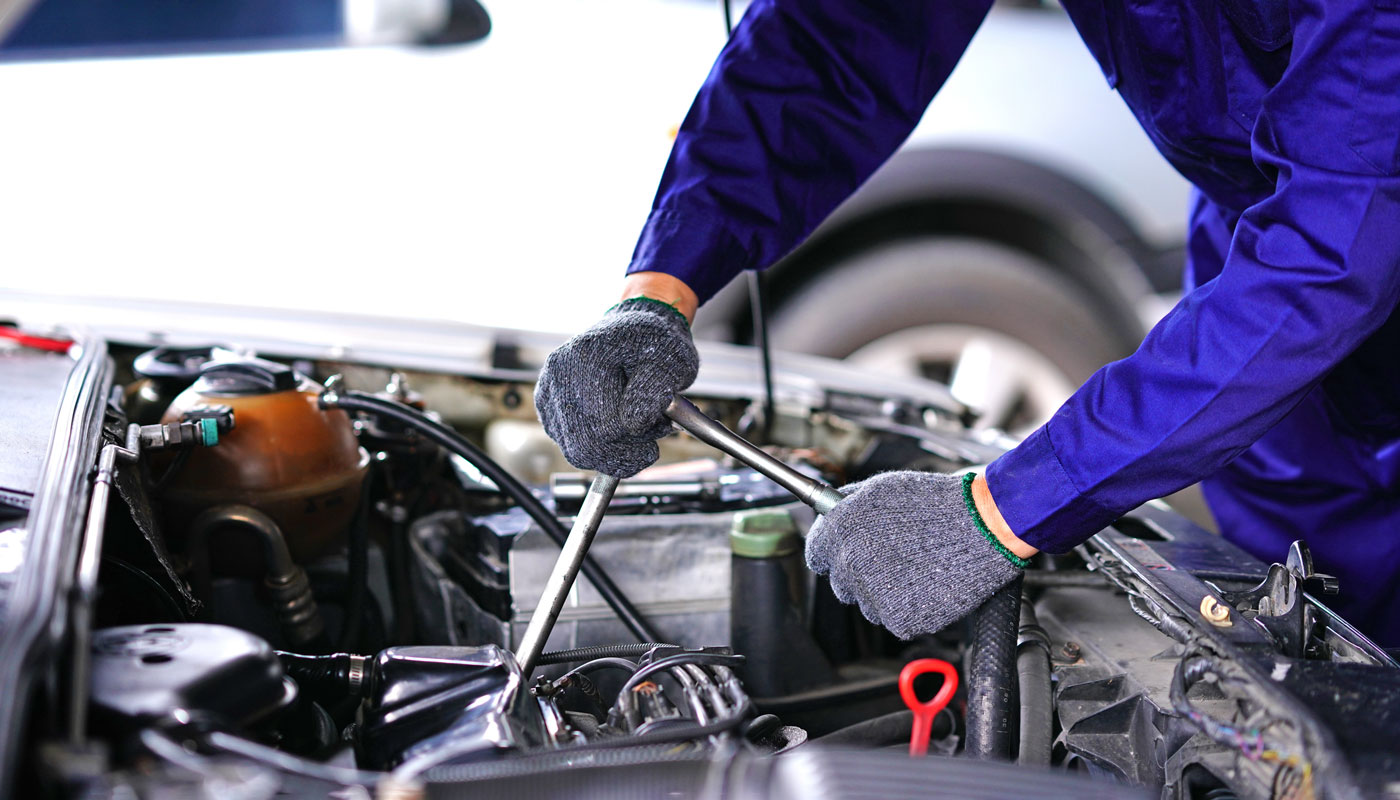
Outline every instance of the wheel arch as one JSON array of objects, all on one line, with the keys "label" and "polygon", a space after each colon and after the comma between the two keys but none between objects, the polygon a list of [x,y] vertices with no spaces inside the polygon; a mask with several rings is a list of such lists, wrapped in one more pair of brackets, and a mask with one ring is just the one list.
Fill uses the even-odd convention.
[{"label": "wheel arch", "polygon": [[[1128,220],[1103,198],[1066,175],[1039,164],[1003,154],[970,149],[926,148],[900,151],[793,252],[769,269],[769,295],[774,309],[795,295],[805,284],[838,265],[847,256],[887,240],[934,234],[968,236],[995,242],[1029,254],[1074,282],[1092,301],[1127,348],[1134,347],[1146,331],[1137,309],[1147,295],[1172,288],[1180,261],[1180,250],[1159,251],[1146,243]],[[750,310],[743,281],[735,281],[707,305],[699,324],[712,332],[725,331],[739,341],[751,336]]]}]

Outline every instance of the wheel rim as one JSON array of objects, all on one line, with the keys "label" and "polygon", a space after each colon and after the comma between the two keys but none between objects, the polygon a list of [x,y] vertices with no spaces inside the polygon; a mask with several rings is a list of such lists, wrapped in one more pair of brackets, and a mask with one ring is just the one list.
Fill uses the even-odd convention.
[{"label": "wheel rim", "polygon": [[973,428],[996,428],[1024,437],[1044,423],[1078,386],[1053,360],[1024,342],[997,331],[976,326],[937,324],[904,329],[878,338],[848,355],[847,360],[884,373],[924,377],[946,382],[957,399],[978,414]]}]

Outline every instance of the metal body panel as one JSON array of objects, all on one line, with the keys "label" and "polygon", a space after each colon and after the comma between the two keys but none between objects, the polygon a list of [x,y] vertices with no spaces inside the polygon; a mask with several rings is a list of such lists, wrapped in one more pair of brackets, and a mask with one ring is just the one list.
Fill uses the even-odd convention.
[{"label": "metal body panel", "polygon": [[68,594],[73,585],[90,489],[89,476],[100,449],[104,404],[113,376],[104,341],[81,336],[70,354],[73,360],[55,416],[27,524],[24,553],[17,566],[0,630],[0,695],[9,699],[0,705],[0,796],[7,793],[15,778],[16,760],[23,750],[16,739],[22,734],[34,685],[55,669],[58,651],[68,628]]},{"label": "metal body panel", "polygon": [[0,504],[27,507],[37,487],[66,380],[73,366],[73,361],[65,356],[33,350],[0,350],[0,386],[3,390],[4,413],[0,414]]}]

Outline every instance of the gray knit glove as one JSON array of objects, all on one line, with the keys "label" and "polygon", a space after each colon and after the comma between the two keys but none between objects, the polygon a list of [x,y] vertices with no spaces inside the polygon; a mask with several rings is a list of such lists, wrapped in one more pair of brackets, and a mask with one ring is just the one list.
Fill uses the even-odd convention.
[{"label": "gray knit glove", "polygon": [[687,322],[678,310],[657,300],[636,297],[611,308],[600,322],[562,345],[548,356],[535,391],[536,410],[546,432],[560,447],[567,460],[576,467],[627,479],[658,459],[657,440],[671,431],[671,424],[664,412],[674,393],[687,389],[698,373],[699,360]]},{"label": "gray knit glove", "polygon": [[866,618],[904,639],[940,630],[968,614],[1010,581],[1027,565],[998,542],[976,513],[971,496],[972,475],[956,476],[899,470],[878,475],[842,488],[846,498],[814,523],[806,538],[806,564],[818,574],[828,574],[833,592],[844,603],[857,603]]}]

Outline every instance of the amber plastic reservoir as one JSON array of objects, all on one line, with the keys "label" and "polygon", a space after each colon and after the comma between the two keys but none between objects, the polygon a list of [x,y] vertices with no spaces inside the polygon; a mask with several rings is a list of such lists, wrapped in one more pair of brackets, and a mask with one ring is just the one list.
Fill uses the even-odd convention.
[{"label": "amber plastic reservoir", "polygon": [[178,421],[186,411],[201,405],[226,405],[234,410],[235,428],[222,436],[217,446],[196,448],[161,497],[175,536],[200,512],[215,505],[241,502],[272,516],[282,530],[294,560],[305,563],[342,547],[355,511],[370,457],[356,441],[351,421],[343,411],[318,408],[319,387],[284,365],[256,359],[250,361],[209,364],[196,382],[173,400],[162,421]]}]

